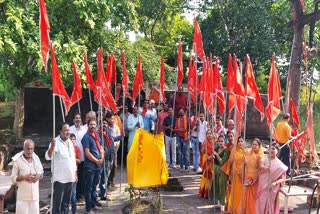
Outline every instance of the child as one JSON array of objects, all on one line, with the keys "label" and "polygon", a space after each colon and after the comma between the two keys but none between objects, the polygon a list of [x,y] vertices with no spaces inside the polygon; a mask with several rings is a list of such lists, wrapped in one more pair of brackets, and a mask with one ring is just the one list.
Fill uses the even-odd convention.
[{"label": "child", "polygon": [[[76,161],[77,166],[81,163],[80,156],[81,158],[81,153],[80,149],[76,144],[76,137],[73,133],[71,134],[70,135],[70,139],[72,142],[74,146]],[[75,214],[76,212],[76,185],[77,181],[73,183],[72,186],[71,200],[72,214]]]}]

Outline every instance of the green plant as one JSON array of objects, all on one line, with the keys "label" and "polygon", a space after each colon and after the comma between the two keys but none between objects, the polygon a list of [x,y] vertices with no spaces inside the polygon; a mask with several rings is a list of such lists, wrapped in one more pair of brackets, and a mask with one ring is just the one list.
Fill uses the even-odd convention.
[{"label": "green plant", "polygon": [[134,203],[132,202],[139,200],[143,197],[147,197],[149,194],[150,193],[146,190],[139,189],[134,187],[131,185],[125,188],[125,192],[128,192],[129,194],[130,203]]}]

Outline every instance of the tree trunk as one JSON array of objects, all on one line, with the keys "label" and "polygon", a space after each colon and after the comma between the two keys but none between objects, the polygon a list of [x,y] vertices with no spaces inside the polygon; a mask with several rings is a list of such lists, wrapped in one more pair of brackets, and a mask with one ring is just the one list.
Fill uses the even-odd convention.
[{"label": "tree trunk", "polygon": [[294,0],[292,3],[293,10],[296,11],[296,17],[294,23],[293,22],[294,28],[294,36],[292,49],[290,62],[287,80],[287,87],[285,101],[285,108],[286,112],[290,112],[289,109],[289,103],[291,97],[294,102],[296,108],[299,113],[300,94],[301,84],[301,68],[302,60],[303,46],[302,48],[303,42],[304,24],[299,23],[303,18],[304,15],[301,6],[300,1]]},{"label": "tree trunk", "polygon": [[24,84],[22,84],[17,90],[16,96],[15,115],[14,123],[13,128],[13,132],[15,133],[16,137],[17,141],[18,140],[22,139],[22,134],[24,122],[24,97],[25,91]]}]

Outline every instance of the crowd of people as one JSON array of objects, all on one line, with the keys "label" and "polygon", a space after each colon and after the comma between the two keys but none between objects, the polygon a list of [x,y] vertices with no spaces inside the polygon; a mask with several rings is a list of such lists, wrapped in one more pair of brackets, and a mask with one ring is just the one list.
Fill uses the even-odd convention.
[{"label": "crowd of people", "polygon": [[[157,107],[154,100],[145,100],[141,106],[119,106],[118,111],[88,112],[85,116],[85,122],[82,124],[82,115],[78,113],[74,114],[72,127],[67,123],[60,124],[59,135],[51,141],[45,156],[46,160],[51,160],[52,180],[53,184],[52,207],[52,214],[68,213],[70,202],[72,213],[77,213],[76,200],[85,200],[85,208],[87,212],[92,214],[96,210],[102,210],[101,205],[97,200],[112,200],[110,191],[114,186],[114,181],[119,158],[125,158],[131,147],[136,130],[142,128],[154,134],[164,132],[164,138],[167,167],[173,170],[179,168],[181,173],[188,173],[192,170],[202,175],[199,190],[199,197],[208,198],[224,209],[225,205],[230,213],[276,213],[278,208],[276,201],[278,191],[284,184],[288,168],[276,157],[280,151],[277,144],[272,144],[271,154],[267,156],[263,154],[260,139],[254,139],[249,149],[242,137],[235,131],[235,123],[231,119],[227,121],[227,127],[223,127],[223,121],[220,116],[210,117],[207,121],[204,112],[198,112],[189,105],[187,97],[181,86],[175,95],[170,98],[167,103],[160,103]],[[12,178],[19,185],[17,208],[24,207],[29,200],[38,201],[40,195],[31,195],[38,189],[38,180],[42,178],[43,170],[38,158],[33,151],[34,145],[33,140],[27,140],[24,144],[24,151],[15,156]],[[35,203],[30,205],[30,213],[38,213]],[[190,147],[192,147],[192,166],[190,162]],[[25,193],[25,188],[32,188],[31,192]],[[124,148],[124,153],[118,151],[120,146]],[[284,115],[284,120],[288,120],[288,115]],[[117,158],[118,154],[124,154],[124,156]]]}]

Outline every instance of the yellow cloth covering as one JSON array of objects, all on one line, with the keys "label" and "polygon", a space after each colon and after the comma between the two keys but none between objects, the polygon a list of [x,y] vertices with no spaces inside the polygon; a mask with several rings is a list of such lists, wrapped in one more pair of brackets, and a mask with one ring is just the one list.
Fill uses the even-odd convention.
[{"label": "yellow cloth covering", "polygon": [[162,185],[167,184],[168,178],[168,170],[166,164],[166,160],[164,142],[164,137],[163,133],[157,134],[159,135],[154,135],[140,128],[136,132],[134,137],[133,142],[127,157],[127,167],[128,183],[134,187],[146,187]]}]

